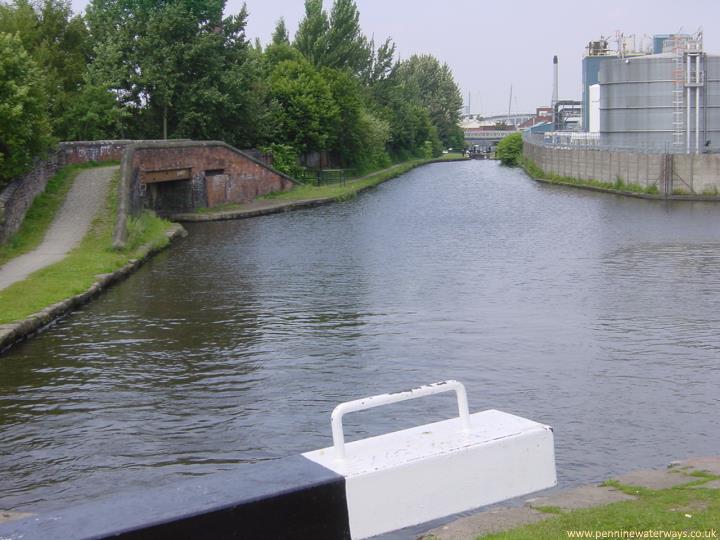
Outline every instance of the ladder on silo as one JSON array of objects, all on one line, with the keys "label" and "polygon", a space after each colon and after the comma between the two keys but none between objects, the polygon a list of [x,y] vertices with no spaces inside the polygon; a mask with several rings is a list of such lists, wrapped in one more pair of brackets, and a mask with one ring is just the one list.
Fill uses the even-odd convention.
[{"label": "ladder on silo", "polygon": [[685,41],[679,36],[673,36],[672,47],[674,57],[673,66],[673,88],[672,92],[673,106],[672,126],[673,128],[673,151],[678,152],[684,150],[685,118],[684,110],[685,76],[684,62],[685,52]]}]

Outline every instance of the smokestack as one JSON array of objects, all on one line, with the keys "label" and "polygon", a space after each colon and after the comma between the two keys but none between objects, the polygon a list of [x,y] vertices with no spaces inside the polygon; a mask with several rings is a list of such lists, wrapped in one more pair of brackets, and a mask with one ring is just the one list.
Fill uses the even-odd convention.
[{"label": "smokestack", "polygon": [[551,104],[552,110],[553,130],[558,130],[559,128],[557,120],[557,113],[558,91],[558,59],[556,54],[553,58],[553,87],[552,102]]},{"label": "smokestack", "polygon": [[553,109],[558,100],[558,58],[556,54],[553,58],[553,85],[552,104]]}]

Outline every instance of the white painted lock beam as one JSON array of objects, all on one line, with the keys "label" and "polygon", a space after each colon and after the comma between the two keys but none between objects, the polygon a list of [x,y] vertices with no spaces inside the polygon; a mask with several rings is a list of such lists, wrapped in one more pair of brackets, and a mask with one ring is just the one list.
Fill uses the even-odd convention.
[{"label": "white painted lock beam", "polygon": [[[464,385],[456,381],[447,381],[404,392],[380,395],[341,404],[333,412],[331,422],[335,446],[303,454],[308,459],[344,476],[351,537],[361,539],[520,496],[556,485],[553,433],[551,427],[493,409],[469,415]],[[440,393],[456,391],[460,417],[344,444],[342,418],[347,413]]]}]

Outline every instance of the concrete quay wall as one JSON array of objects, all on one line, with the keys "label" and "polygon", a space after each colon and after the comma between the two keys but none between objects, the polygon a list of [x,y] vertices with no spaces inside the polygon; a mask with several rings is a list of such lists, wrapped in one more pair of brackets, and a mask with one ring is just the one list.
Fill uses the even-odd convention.
[{"label": "concrete quay wall", "polygon": [[544,146],[525,141],[523,148],[523,155],[541,169],[545,174],[582,180],[592,180],[610,183],[620,181],[626,184],[635,184],[645,188],[657,187],[659,195],[670,197],[675,196],[680,197],[687,196],[710,197],[720,195],[720,154],[652,154],[636,152],[595,149],[563,148]]}]

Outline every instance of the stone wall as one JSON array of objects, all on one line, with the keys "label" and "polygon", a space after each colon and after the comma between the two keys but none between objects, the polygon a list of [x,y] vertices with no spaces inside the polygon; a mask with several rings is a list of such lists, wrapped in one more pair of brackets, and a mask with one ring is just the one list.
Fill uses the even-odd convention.
[{"label": "stone wall", "polygon": [[43,192],[48,182],[57,172],[60,168],[68,164],[82,163],[92,161],[111,161],[120,160],[125,149],[132,141],[97,141],[95,142],[82,142],[62,143],[45,159],[37,160],[31,170],[24,175],[14,180],[0,192],[0,243],[5,243],[18,231],[28,210],[36,196]]},{"label": "stone wall", "polygon": [[613,183],[619,180],[627,184],[635,184],[645,187],[656,186],[660,194],[669,196],[673,194],[706,195],[717,195],[720,191],[720,154],[657,154],[590,149],[557,148],[535,144],[526,140],[523,147],[523,154],[547,174],[584,180],[594,180]]}]

